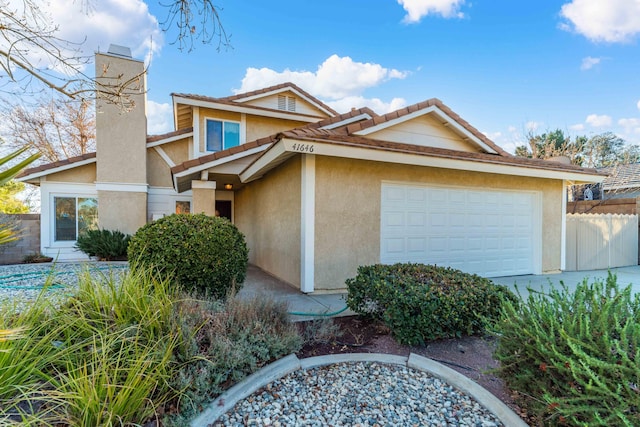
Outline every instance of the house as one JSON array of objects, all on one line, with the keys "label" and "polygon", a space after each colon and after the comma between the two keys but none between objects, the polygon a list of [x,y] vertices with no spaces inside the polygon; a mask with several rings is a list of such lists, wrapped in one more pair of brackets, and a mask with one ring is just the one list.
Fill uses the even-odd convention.
[{"label": "house", "polygon": [[[132,79],[135,107],[125,114],[100,98],[97,102],[97,153],[28,169],[19,179],[40,186],[42,197],[42,253],[62,259],[74,259],[82,255],[72,248],[78,233],[90,225],[132,233],[145,223],[174,212],[200,212],[225,215],[245,234],[250,251],[250,262],[306,293],[343,290],[345,279],[354,276],[359,265],[405,261],[445,265],[489,277],[557,272],[564,268],[566,192],[567,184],[598,183],[605,177],[594,170],[550,161],[520,158],[507,153],[437,99],[431,99],[381,116],[365,107],[341,115],[294,84],[287,83],[237,95],[218,98],[189,94],[173,94],[174,131],[163,135],[146,136],[144,79]],[[99,78],[142,75],[144,64],[131,58],[126,49],[116,47],[95,56]]]}]

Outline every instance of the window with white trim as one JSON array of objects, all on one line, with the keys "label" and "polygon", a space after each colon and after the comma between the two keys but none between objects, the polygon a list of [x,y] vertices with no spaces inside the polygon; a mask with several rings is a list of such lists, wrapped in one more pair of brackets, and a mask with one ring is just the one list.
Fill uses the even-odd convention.
[{"label": "window with white trim", "polygon": [[98,228],[98,214],[97,210],[98,204],[97,198],[85,197],[63,196],[65,197],[54,197],[54,207],[55,211],[54,224],[54,241],[76,241],[79,234],[87,230]]},{"label": "window with white trim", "polygon": [[227,121],[212,119],[206,119],[205,122],[206,132],[205,136],[206,146],[206,151],[213,152],[219,151],[240,145],[240,122]]}]

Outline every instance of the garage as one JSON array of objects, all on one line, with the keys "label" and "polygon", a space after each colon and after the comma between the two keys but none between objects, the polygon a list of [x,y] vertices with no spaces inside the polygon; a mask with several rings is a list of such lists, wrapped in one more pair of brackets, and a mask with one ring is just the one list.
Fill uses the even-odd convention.
[{"label": "garage", "polygon": [[383,183],[381,194],[381,226],[380,259],[382,263],[411,262],[448,266],[486,277],[494,277],[529,274],[539,274],[541,270],[541,195],[537,192],[504,191],[458,187],[447,187],[399,183]]}]

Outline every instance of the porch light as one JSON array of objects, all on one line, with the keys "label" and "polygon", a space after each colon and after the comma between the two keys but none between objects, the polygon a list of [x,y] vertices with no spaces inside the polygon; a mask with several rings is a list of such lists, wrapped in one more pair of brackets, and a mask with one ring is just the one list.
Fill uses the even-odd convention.
[{"label": "porch light", "polygon": [[225,191],[226,190],[232,190],[233,188],[233,184],[227,183],[228,184],[224,184]]}]

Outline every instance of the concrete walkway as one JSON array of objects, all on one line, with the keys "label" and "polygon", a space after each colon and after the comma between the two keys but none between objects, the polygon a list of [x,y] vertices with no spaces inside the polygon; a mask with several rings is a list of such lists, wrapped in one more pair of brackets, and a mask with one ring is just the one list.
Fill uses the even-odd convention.
[{"label": "concrete walkway", "polygon": [[342,311],[336,315],[343,316],[356,314],[348,309],[341,311],[346,308],[346,293],[330,294],[304,294],[298,289],[270,275],[256,266],[249,265],[246,278],[243,287],[238,294],[238,298],[249,299],[262,296],[271,297],[279,301],[284,301],[288,303],[289,313],[303,313],[306,315],[298,314],[292,314],[292,321],[298,321],[307,320],[324,317],[330,314]]},{"label": "concrete walkway", "polygon": [[[238,294],[239,297],[248,299],[253,297],[268,296],[288,303],[289,313],[304,313],[308,315],[292,314],[292,320],[298,321],[324,317],[330,314],[342,311],[336,316],[345,316],[356,314],[348,309],[341,311],[346,308],[346,293],[332,294],[306,294],[274,277],[257,267],[250,265],[247,272],[247,276],[243,287]],[[514,276],[493,278],[494,283],[503,285],[515,290],[516,286],[523,298],[527,298],[528,294],[527,287],[540,291],[548,289],[550,285],[559,286],[561,281],[572,290],[587,277],[591,283],[594,279],[606,279],[609,270],[589,270],[591,271],[565,272],[554,274]],[[631,284],[634,293],[640,293],[640,266],[630,266],[610,269],[617,275],[619,286],[625,286]]]}]

